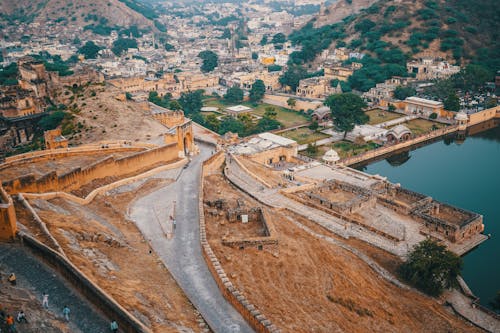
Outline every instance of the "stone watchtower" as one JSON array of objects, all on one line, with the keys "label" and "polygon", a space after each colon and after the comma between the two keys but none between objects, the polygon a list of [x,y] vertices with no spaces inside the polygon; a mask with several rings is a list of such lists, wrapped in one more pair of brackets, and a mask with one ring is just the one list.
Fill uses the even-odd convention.
[{"label": "stone watchtower", "polygon": [[458,130],[461,131],[465,131],[467,128],[468,121],[468,117],[466,113],[462,112],[458,112],[455,117],[456,122],[458,126]]},{"label": "stone watchtower", "polygon": [[9,240],[15,237],[17,229],[16,221],[16,215],[15,210],[12,199],[0,184],[0,240]]}]

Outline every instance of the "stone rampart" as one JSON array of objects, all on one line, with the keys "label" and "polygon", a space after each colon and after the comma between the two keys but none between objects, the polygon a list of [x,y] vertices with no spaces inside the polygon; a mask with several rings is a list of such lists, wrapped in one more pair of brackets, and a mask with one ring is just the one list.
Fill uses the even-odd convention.
[{"label": "stone rampart", "polygon": [[23,232],[19,232],[18,234],[24,246],[29,248],[35,254],[57,271],[76,289],[108,318],[114,318],[118,323],[120,328],[120,332],[129,333],[152,333],[152,331],[139,321],[109,295],[95,284],[83,273],[66,258],[59,253],[53,250],[27,234]]},{"label": "stone rampart", "polygon": [[468,121],[467,126],[473,126],[483,122],[485,122],[495,118],[500,118],[500,106],[497,106],[492,108],[488,109],[468,115]]},{"label": "stone rampart", "polygon": [[209,269],[217,284],[223,296],[242,316],[252,327],[256,332],[263,333],[277,333],[281,331],[274,325],[252,304],[251,304],[241,292],[237,290],[227,276],[219,261],[206,238],[206,234],[204,210],[203,197],[203,176],[218,169],[223,165],[225,158],[220,159],[220,156],[225,157],[224,153],[220,151],[205,161],[203,162],[200,177],[199,194],[200,192],[199,201],[200,229],[200,240],[202,249],[202,253]]},{"label": "stone rampart", "polygon": [[116,159],[110,156],[102,159],[84,168],[76,168],[64,174],[59,175],[54,171],[48,173],[37,179],[31,174],[12,180],[5,182],[4,186],[9,193],[14,193],[27,192],[36,193],[66,191],[71,191],[77,189],[93,180],[113,176],[118,177],[147,170],[153,166],[162,163],[172,162],[178,158],[178,151],[176,143],[136,153],[132,155]]},{"label": "stone rampart", "polygon": [[0,165],[0,170],[14,166],[18,166],[23,164],[56,159],[72,156],[86,155],[105,152],[111,154],[111,153],[130,152],[136,152],[143,151],[147,149],[152,149],[157,147],[156,145],[146,146],[141,145],[131,146],[121,146],[114,144],[102,143],[104,144],[98,145],[86,146],[74,148],[61,148],[57,149],[36,151],[17,155],[6,158],[4,163]]}]

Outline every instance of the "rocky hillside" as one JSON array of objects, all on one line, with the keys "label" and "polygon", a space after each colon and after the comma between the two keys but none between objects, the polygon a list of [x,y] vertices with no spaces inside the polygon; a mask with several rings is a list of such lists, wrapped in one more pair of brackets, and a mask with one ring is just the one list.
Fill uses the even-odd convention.
[{"label": "rocky hillside", "polygon": [[140,28],[154,27],[153,21],[156,17],[156,13],[151,7],[142,4],[134,0],[88,0],[84,1],[62,0],[1,0],[0,5],[0,22],[6,24],[25,23],[37,22],[44,25],[54,23],[58,23],[62,25],[68,25],[84,27],[90,25],[96,25],[114,27],[114,26],[127,27],[134,25]]},{"label": "rocky hillside", "polygon": [[373,4],[379,0],[340,0],[327,7],[322,7],[314,23],[314,27],[320,27],[326,25],[340,22],[346,17],[351,15],[358,14],[362,10],[369,7]]}]

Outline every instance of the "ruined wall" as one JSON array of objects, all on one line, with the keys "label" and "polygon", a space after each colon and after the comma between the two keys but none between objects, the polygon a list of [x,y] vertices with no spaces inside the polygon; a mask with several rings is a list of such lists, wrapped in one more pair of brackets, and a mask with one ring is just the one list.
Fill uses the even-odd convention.
[{"label": "ruined wall", "polygon": [[0,240],[6,240],[14,238],[17,230],[17,222],[15,210],[12,198],[6,192],[0,184]]},{"label": "ruined wall", "polygon": [[[424,230],[431,234],[439,235],[454,243],[460,242],[484,231],[483,217],[476,213],[464,210],[460,208],[449,205],[436,201],[432,201],[432,202],[413,211],[411,215],[417,220],[425,226]],[[455,219],[458,217],[459,221],[452,222],[445,220],[437,215],[439,210],[447,212],[448,215],[453,215]]]},{"label": "ruined wall", "polygon": [[199,198],[200,230],[200,240],[202,249],[202,253],[209,269],[217,284],[223,296],[242,316],[252,327],[257,333],[278,333],[281,331],[267,319],[254,305],[250,303],[242,293],[236,289],[232,283],[228,278],[220,263],[209,244],[206,237],[205,221],[203,199],[203,176],[220,168],[225,160],[220,158],[220,156],[224,157],[222,150],[203,162],[200,177],[199,191],[200,195]]},{"label": "ruined wall", "polygon": [[178,158],[177,144],[172,144],[138,153],[118,159],[111,156],[106,157],[84,168],[76,168],[64,174],[59,175],[54,171],[47,174],[37,179],[31,174],[4,183],[5,188],[9,193],[32,192],[36,193],[66,191],[71,191],[79,188],[83,185],[97,179],[113,176],[119,177],[146,170],[160,163],[166,163],[174,161]]}]

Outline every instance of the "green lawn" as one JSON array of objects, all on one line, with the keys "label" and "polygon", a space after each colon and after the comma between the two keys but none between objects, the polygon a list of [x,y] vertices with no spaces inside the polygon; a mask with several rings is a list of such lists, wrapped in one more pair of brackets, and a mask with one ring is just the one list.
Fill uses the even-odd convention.
[{"label": "green lawn", "polygon": [[446,125],[439,123],[423,119],[415,119],[403,124],[406,126],[412,131],[413,135],[414,135],[418,136],[431,131],[434,129],[438,128],[442,128],[446,126]]},{"label": "green lawn", "polygon": [[281,107],[268,104],[260,104],[256,107],[254,107],[250,104],[245,103],[243,104],[253,108],[253,113],[260,116],[264,115],[266,107],[273,107],[277,113],[276,119],[286,128],[308,123],[309,121],[305,116],[301,114],[296,111],[294,111]]},{"label": "green lawn", "polygon": [[[259,116],[263,116],[267,107],[273,107],[277,113],[276,119],[285,127],[291,127],[303,124],[310,122],[309,121],[306,116],[299,113],[285,108],[264,103],[259,104],[256,106],[251,103],[247,102],[243,102],[239,104],[249,107],[253,109],[252,113]],[[222,99],[217,99],[213,98],[202,101],[204,106],[217,107],[223,112],[225,108],[231,106],[238,105],[233,103],[227,103]]]},{"label": "green lawn", "polygon": [[325,134],[318,132],[312,130],[306,127],[301,128],[280,133],[281,136],[297,141],[299,145],[311,143],[321,139],[328,138],[329,136]]},{"label": "green lawn", "polygon": [[403,115],[378,109],[376,109],[365,112],[369,117],[369,119],[368,124],[373,125],[385,122],[391,120],[403,117]]},{"label": "green lawn", "polygon": [[378,146],[376,143],[370,142],[360,145],[347,141],[338,141],[340,142],[333,143],[331,147],[338,153],[341,158],[343,158],[358,155],[369,150],[377,148]]}]

